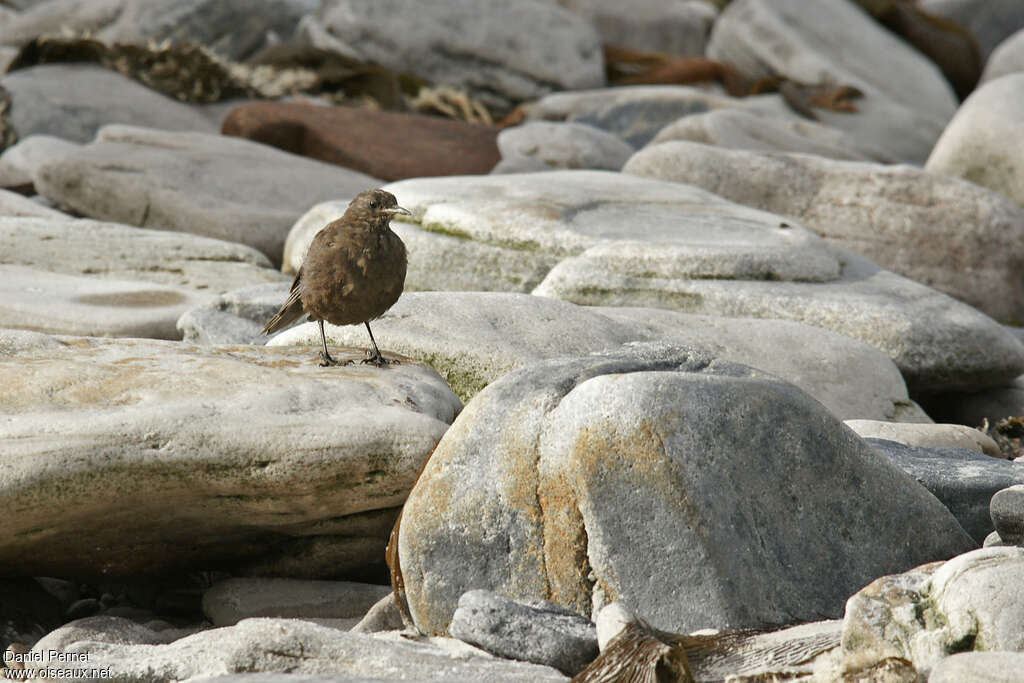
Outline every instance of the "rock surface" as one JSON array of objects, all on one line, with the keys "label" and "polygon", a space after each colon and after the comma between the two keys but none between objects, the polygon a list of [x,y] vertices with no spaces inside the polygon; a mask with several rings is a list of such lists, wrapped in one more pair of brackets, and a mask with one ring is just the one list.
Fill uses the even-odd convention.
[{"label": "rock surface", "polygon": [[42,202],[34,200],[18,193],[0,189],[0,217],[17,217],[46,218],[53,220],[64,220],[72,218],[63,212],[50,208]]},{"label": "rock surface", "polygon": [[924,486],[944,504],[979,545],[993,529],[989,508],[992,496],[1006,487],[1024,482],[1024,466],[1018,463],[996,458],[963,448],[947,447],[917,447],[883,439],[870,438],[866,439],[876,451],[885,456]]},{"label": "rock surface", "polygon": [[920,6],[929,13],[952,20],[968,30],[977,40],[983,56],[987,58],[998,45],[1019,29],[1024,28],[1024,8],[1014,0],[921,0]]},{"label": "rock surface", "polygon": [[[327,31],[338,43],[339,50],[398,71],[416,74],[434,83],[467,90],[492,105],[503,106],[538,97],[554,90],[589,88],[604,85],[599,36],[588,22],[553,3],[536,0],[503,0],[482,5],[472,0],[448,0],[433,3],[427,8],[413,0],[331,0],[320,7],[318,17]],[[417,31],[407,31],[408,25],[416,25]]]},{"label": "rock surface", "polygon": [[39,134],[23,137],[20,141],[4,150],[0,158],[0,186],[7,187],[23,188],[31,184],[35,168],[45,162],[60,158],[77,150],[79,145],[55,136]]},{"label": "rock surface", "polygon": [[[929,172],[959,177],[1008,196],[1019,205],[1024,205],[1024,192],[1020,180],[1024,175],[1024,146],[1015,133],[1024,122],[1024,116],[1021,112],[1024,105],[1024,73],[1015,73],[990,81],[981,86],[964,102],[940,137],[927,161],[925,168]],[[1024,315],[1018,314],[1016,321],[1024,320]]]},{"label": "rock surface", "polygon": [[998,45],[987,60],[979,85],[1004,76],[1024,71],[1024,29],[1018,31]]},{"label": "rock surface", "polygon": [[619,600],[660,628],[684,632],[711,625],[721,628],[761,627],[838,613],[846,596],[874,575],[961,553],[974,545],[940,502],[834,420],[821,405],[793,386],[750,369],[664,345],[639,345],[612,353],[546,361],[512,373],[487,387],[469,403],[435,450],[404,507],[397,549],[409,607],[417,626],[428,633],[445,633],[463,591],[481,586],[517,599],[547,599],[587,616]]},{"label": "rock surface", "polygon": [[825,0],[811,4],[796,0],[737,0],[730,3],[715,22],[707,50],[708,57],[732,64],[748,77],[757,78],[781,75],[804,84],[830,83],[857,87],[865,96],[855,101],[857,115],[815,109],[821,122],[839,128],[867,144],[884,149],[897,158],[914,163],[922,163],[945,124],[956,108],[957,101],[951,87],[933,62],[881,26],[853,3],[846,0]]},{"label": "rock surface", "polygon": [[1007,545],[1024,545],[1024,484],[1017,484],[1003,489],[995,493],[992,497],[989,508],[992,521],[1001,540]]},{"label": "rock surface", "polygon": [[539,162],[541,171],[557,168],[568,169],[601,169],[618,171],[633,153],[635,149],[617,136],[594,127],[578,123],[533,121],[517,126],[506,128],[498,137],[497,144],[505,167],[524,160]]},{"label": "rock surface", "polygon": [[109,124],[124,124],[156,128],[171,131],[217,132],[215,122],[200,110],[164,96],[123,75],[99,66],[80,64],[47,64],[7,73],[0,81],[0,85],[8,91],[11,101],[9,119],[20,139],[39,134],[51,135],[73,142],[88,143],[100,128]]},{"label": "rock surface", "polygon": [[377,180],[363,174],[290,154],[260,144],[236,138],[196,133],[179,133],[124,126],[109,126],[98,132],[96,140],[74,154],[38,167],[33,181],[41,194],[88,217],[140,226],[192,233],[246,244],[259,250],[279,264],[287,231],[301,213],[317,202],[358,192],[379,185]]},{"label": "rock surface", "polygon": [[651,140],[650,145],[675,140],[689,141],[727,148],[767,152],[781,152],[811,154],[832,159],[870,161],[890,163],[894,160],[888,153],[860,142],[838,129],[808,120],[765,115],[752,109],[735,107],[715,109],[702,114],[686,116],[666,126]]},{"label": "rock surface", "polygon": [[191,309],[179,318],[177,326],[185,342],[205,345],[228,344],[263,344],[268,341],[262,330],[268,320],[276,313],[287,296],[291,284],[283,282],[279,284],[255,285],[226,293],[207,305]]},{"label": "rock surface", "polygon": [[498,129],[434,116],[381,111],[366,108],[325,106],[277,102],[250,102],[236,107],[225,118],[222,129],[226,135],[237,136],[274,146],[285,151],[338,165],[389,181],[417,177],[488,173],[500,159],[497,145]]},{"label": "rock surface", "polygon": [[160,339],[181,339],[176,327],[177,319],[188,310],[207,302],[210,297],[182,287],[174,287],[138,280],[126,280],[62,274],[40,269],[14,265],[0,265],[0,318],[6,328],[29,330],[46,333],[111,337],[138,337]]},{"label": "rock surface", "polygon": [[693,56],[703,56],[709,31],[717,13],[712,5],[706,2],[691,0],[667,3],[656,0],[642,0],[625,5],[615,0],[559,0],[560,5],[589,20],[597,30],[603,44],[649,52],[657,52]]},{"label": "rock surface", "polygon": [[0,262],[70,275],[87,276],[92,279],[138,280],[214,295],[256,283],[285,282],[287,278],[272,268],[270,260],[257,250],[240,244],[182,233],[138,228],[126,225],[84,219],[70,220],[0,218]]},{"label": "rock surface", "polygon": [[[84,641],[64,645],[64,652],[87,652],[91,667],[110,669],[112,678],[133,683],[192,680],[243,681],[271,681],[292,680],[291,674],[307,674],[294,679],[303,683],[314,681],[414,680],[493,681],[497,683],[567,681],[565,677],[549,667],[498,659],[458,641],[432,639],[421,643],[401,638],[349,633],[299,620],[277,619],[247,619],[234,626],[207,630],[164,645],[140,644],[121,644]],[[247,674],[254,671],[264,673],[256,676],[223,676],[227,674]]]},{"label": "rock surface", "polygon": [[970,552],[943,563],[933,563],[900,575],[882,577],[861,590],[848,601],[843,625],[842,648],[847,659],[880,661],[888,656],[909,659],[924,676],[947,656],[974,649],[1014,652],[1024,651],[1024,593],[1017,578],[1024,569],[1024,548],[986,548]]},{"label": "rock surface", "polygon": [[[787,321],[723,318],[692,315],[657,309],[582,307],[543,297],[507,293],[407,292],[374,326],[376,337],[386,348],[427,362],[440,373],[464,401],[506,373],[547,358],[612,349],[630,341],[665,341],[698,347],[723,358],[750,365],[779,376],[804,389],[840,417],[874,415],[876,419],[928,421],[927,417],[908,397],[899,372],[883,354],[848,337]],[[319,329],[310,323],[284,332],[268,342],[269,346],[319,343]],[[324,325],[329,343],[360,346],[368,343],[363,328]],[[255,323],[242,319],[238,324],[248,329],[267,317],[262,314]],[[278,305],[286,293],[279,288]]]},{"label": "rock surface", "polygon": [[626,173],[696,185],[735,202],[796,219],[830,242],[863,255],[886,268],[958,298],[1003,321],[1024,319],[1024,292],[1019,283],[1019,272],[1024,266],[1024,210],[1001,195],[959,180],[908,167],[831,160],[804,155],[729,150],[687,142],[671,142],[646,148],[634,155],[622,170]]},{"label": "rock surface", "polygon": [[872,420],[844,420],[845,424],[864,439],[875,438],[898,442],[906,445],[930,448],[941,448],[946,447],[972,450],[996,458],[1003,459],[1004,455],[992,438],[980,431],[960,424],[909,424],[905,422],[891,422]]},{"label": "rock surface", "polygon": [[231,626],[246,618],[263,617],[336,619],[361,618],[376,602],[391,594],[390,586],[340,581],[305,581],[282,578],[230,578],[215,585],[203,594],[203,612],[217,626]]},{"label": "rock surface", "polygon": [[293,562],[277,566],[294,577],[339,578],[380,566],[395,507],[402,503],[421,466],[461,405],[436,373],[411,360],[382,372],[366,366],[320,369],[305,351],[227,347],[216,349],[156,341],[53,337],[31,332],[5,331],[0,339],[0,361],[7,388],[0,399],[0,411],[8,417],[0,431],[0,506],[12,515],[0,533],[0,571],[57,576],[146,573],[191,566],[235,566],[257,574],[279,554]]},{"label": "rock surface", "polygon": [[934,667],[928,679],[928,683],[959,683],[970,680],[979,683],[1017,683],[1020,679],[1019,672],[1024,671],[1024,652],[965,652],[952,655],[941,660]]},{"label": "rock surface", "polygon": [[560,606],[542,600],[520,601],[510,599],[486,590],[471,590],[459,599],[450,627],[452,636],[501,657],[551,666],[568,675],[575,675],[599,653],[595,626],[590,620]]}]

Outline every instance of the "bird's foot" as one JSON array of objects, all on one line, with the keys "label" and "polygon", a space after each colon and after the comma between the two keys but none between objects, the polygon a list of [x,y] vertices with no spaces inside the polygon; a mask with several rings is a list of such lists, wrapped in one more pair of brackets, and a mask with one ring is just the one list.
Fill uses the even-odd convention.
[{"label": "bird's foot", "polygon": [[396,359],[388,359],[378,352],[367,351],[366,353],[367,357],[360,361],[364,364],[372,364],[379,368],[390,364],[393,365],[397,365],[401,363]]},{"label": "bird's foot", "polygon": [[320,362],[319,363],[320,367],[344,366],[352,364],[352,360],[338,361],[325,352],[321,351],[319,355]]}]

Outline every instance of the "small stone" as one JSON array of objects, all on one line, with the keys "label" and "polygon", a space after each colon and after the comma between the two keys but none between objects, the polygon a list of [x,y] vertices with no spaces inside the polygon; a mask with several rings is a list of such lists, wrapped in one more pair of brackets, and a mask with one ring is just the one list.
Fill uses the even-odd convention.
[{"label": "small stone", "polygon": [[994,524],[1001,540],[1008,545],[1024,545],[1024,485],[1014,485],[1001,490],[993,495],[990,505],[990,513]]},{"label": "small stone", "polygon": [[592,126],[568,122],[562,123],[535,121],[504,129],[496,140],[504,162],[524,157],[540,161],[546,169],[562,168],[619,170],[634,152],[633,147],[618,137]]},{"label": "small stone", "polygon": [[351,633],[374,633],[384,631],[402,630],[405,626],[401,613],[396,604],[394,595],[390,593],[369,608],[362,620],[351,628]]},{"label": "small stone", "polygon": [[452,636],[501,657],[551,666],[568,675],[574,675],[583,669],[598,653],[595,625],[588,619],[553,603],[538,600],[530,601],[513,600],[485,590],[473,590],[463,594],[459,600],[449,630]]}]

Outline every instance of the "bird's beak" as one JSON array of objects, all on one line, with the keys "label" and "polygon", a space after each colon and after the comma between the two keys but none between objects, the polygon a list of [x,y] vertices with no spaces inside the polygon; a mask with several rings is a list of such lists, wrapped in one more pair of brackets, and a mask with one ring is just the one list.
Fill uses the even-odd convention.
[{"label": "bird's beak", "polygon": [[385,209],[384,208],[384,212],[393,215],[401,214],[402,215],[412,215],[411,211],[399,206]]}]

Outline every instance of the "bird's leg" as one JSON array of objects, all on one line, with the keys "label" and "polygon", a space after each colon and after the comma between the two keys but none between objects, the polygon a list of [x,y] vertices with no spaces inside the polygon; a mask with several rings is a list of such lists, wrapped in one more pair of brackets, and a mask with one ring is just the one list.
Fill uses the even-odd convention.
[{"label": "bird's leg", "polygon": [[388,364],[399,364],[399,361],[393,359],[389,360],[383,357],[377,346],[368,322],[364,322],[365,325],[370,337],[373,348],[373,353],[367,352],[368,357],[362,360],[363,363],[372,363],[378,367],[382,367]]},{"label": "bird's leg", "polygon": [[326,367],[339,365],[338,361],[332,358],[328,352],[324,330],[324,323],[323,319],[318,321],[322,344],[322,350],[320,353],[320,367]]}]

